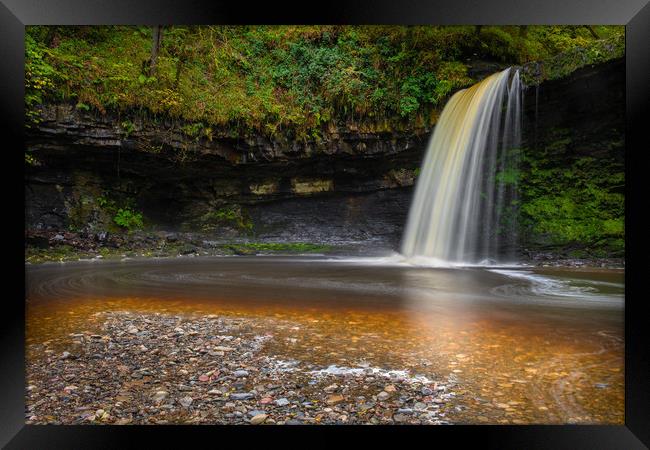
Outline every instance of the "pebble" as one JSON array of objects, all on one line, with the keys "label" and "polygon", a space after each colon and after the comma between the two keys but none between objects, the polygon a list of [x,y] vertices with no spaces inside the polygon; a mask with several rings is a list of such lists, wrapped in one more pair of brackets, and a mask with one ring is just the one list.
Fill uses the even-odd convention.
[{"label": "pebble", "polygon": [[390,394],[384,391],[382,391],[377,395],[377,399],[380,401],[384,401],[388,399],[390,396]]},{"label": "pebble", "polygon": [[275,401],[275,403],[276,405],[281,407],[284,406],[288,405],[290,403],[288,399],[284,398],[281,398]]},{"label": "pebble", "polygon": [[180,399],[179,402],[183,407],[188,408],[192,403],[194,398],[187,396]]},{"label": "pebble", "polygon": [[234,394],[230,394],[230,398],[234,400],[245,400],[250,399],[254,397],[254,395],[250,393],[232,393]]},{"label": "pebble", "polygon": [[233,374],[234,376],[239,378],[242,377],[246,377],[249,375],[248,371],[244,370],[236,370]]},{"label": "pebble", "polygon": [[326,403],[329,405],[333,405],[342,402],[344,399],[345,398],[341,395],[336,394],[328,396]]},{"label": "pebble", "polygon": [[250,423],[253,425],[257,425],[263,423],[267,418],[268,417],[267,414],[260,414],[256,415],[250,419]]},{"label": "pebble", "polygon": [[235,349],[231,347],[219,346],[218,347],[214,347],[214,349],[213,350],[217,352],[231,352],[235,350]]},{"label": "pebble", "polygon": [[163,400],[169,395],[167,391],[158,391],[154,394],[153,399],[154,401],[159,402]]}]

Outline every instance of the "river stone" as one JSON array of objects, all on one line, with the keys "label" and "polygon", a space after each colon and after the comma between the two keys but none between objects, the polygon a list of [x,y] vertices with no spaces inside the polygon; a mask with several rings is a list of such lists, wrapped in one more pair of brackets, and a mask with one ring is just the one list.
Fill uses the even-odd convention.
[{"label": "river stone", "polygon": [[233,374],[234,376],[239,378],[240,377],[246,377],[249,375],[248,371],[244,370],[236,370]]},{"label": "river stone", "polygon": [[390,396],[391,395],[384,391],[382,391],[377,395],[377,399],[380,401],[384,401],[388,399]]},{"label": "river stone", "polygon": [[250,423],[253,425],[257,425],[262,423],[266,420],[268,416],[265,414],[260,414],[256,415],[250,419]]},{"label": "river stone", "polygon": [[180,399],[179,402],[183,407],[188,408],[192,403],[194,398],[187,396]]},{"label": "river stone", "polygon": [[234,400],[245,400],[250,399],[254,397],[254,395],[250,393],[234,393],[230,395],[230,398]]},{"label": "river stone", "polygon": [[157,402],[161,402],[163,400],[168,396],[168,392],[166,391],[158,391],[154,394],[153,399],[153,400]]},{"label": "river stone", "polygon": [[290,403],[288,399],[284,398],[281,398],[277,400],[276,399],[275,404],[278,406],[285,406],[289,404]]},{"label": "river stone", "polygon": [[326,402],[329,406],[330,405],[338,404],[344,400],[344,398],[343,396],[338,394],[328,396]]},{"label": "river stone", "polygon": [[235,350],[235,349],[231,347],[221,346],[217,346],[212,349],[216,352],[230,352]]}]

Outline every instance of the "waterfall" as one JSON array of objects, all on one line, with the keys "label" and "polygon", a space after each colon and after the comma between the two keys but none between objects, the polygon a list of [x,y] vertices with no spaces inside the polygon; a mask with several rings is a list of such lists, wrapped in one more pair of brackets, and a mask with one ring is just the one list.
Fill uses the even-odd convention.
[{"label": "waterfall", "polygon": [[510,68],[492,75],[478,83],[453,95],[443,110],[429,143],[417,182],[402,243],[402,254],[408,257],[427,257],[445,261],[470,263],[496,259],[512,251],[516,242],[517,174],[518,155],[521,138],[522,85],[517,70],[508,86],[511,72]]}]

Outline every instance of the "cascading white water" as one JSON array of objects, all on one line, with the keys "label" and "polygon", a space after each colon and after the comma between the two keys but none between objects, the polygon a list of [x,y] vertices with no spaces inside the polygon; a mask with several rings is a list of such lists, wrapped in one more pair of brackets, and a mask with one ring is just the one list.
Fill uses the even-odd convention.
[{"label": "cascading white water", "polygon": [[[500,236],[514,237],[516,212],[516,151],[509,151],[521,145],[521,86],[518,70],[514,75],[508,88],[509,68],[453,95],[443,110],[429,143],[417,183],[403,239],[402,254],[408,257],[424,257],[453,262],[476,262],[487,259],[495,259],[504,243]],[[509,206],[506,218],[502,212]],[[505,119],[502,126],[505,105]]]}]

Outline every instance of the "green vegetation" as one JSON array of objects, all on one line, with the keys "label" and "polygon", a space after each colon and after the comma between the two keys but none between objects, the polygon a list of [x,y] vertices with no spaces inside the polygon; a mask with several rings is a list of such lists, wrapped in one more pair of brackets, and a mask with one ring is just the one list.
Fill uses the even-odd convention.
[{"label": "green vegetation", "polygon": [[120,248],[104,247],[93,249],[76,248],[70,245],[64,244],[41,247],[31,245],[25,247],[25,261],[34,264],[49,262],[76,261],[80,259],[91,259],[99,257],[103,259],[119,259],[125,257],[173,257],[191,254],[216,255],[254,255],[259,253],[272,254],[294,254],[327,252],[333,250],[333,246],[303,242],[271,243],[254,242],[246,243],[221,244],[209,249],[197,247],[186,242],[166,243],[160,240],[157,244],[152,245],[131,243]]},{"label": "green vegetation", "polygon": [[325,252],[331,250],[333,246],[301,242],[283,243],[275,243],[249,242],[251,243],[229,244],[224,246],[224,248],[232,250],[235,254],[254,254],[258,252],[279,253],[308,253]]},{"label": "green vegetation", "polygon": [[[621,57],[624,53],[624,26],[181,26],[163,27],[159,48],[152,52],[152,28],[127,26],[28,26],[26,30],[25,101],[28,127],[40,122],[39,104],[64,102],[83,112],[118,113],[121,132],[126,139],[149,120],[167,124],[195,141],[212,140],[216,132],[237,140],[260,134],[285,141],[320,140],[324,134],[354,123],[360,131],[382,132],[432,126],[450,94],[475,82],[472,65],[484,72],[481,62],[523,66],[522,79],[527,85],[562,77],[583,66]],[[521,148],[522,168],[508,168],[496,176],[498,181],[521,188],[520,207],[524,232],[531,239],[552,245],[623,252],[624,230],[624,168],[613,154],[620,151],[622,143],[603,142],[605,158],[588,157],[572,151],[572,135],[561,130],[540,149]],[[143,215],[135,209],[133,202],[92,197],[71,205],[72,227],[80,230],[99,206],[115,230],[136,230],[144,227]],[[196,221],[204,232],[227,226],[249,235],[254,227],[249,214],[237,204],[207,212]],[[231,245],[233,251],[321,251],[323,246],[302,243],[286,244],[251,243]],[[158,154],[163,147],[142,143],[141,150]],[[33,155],[25,152],[25,162],[29,167],[41,164]],[[185,159],[185,150],[178,150],[179,161]],[[510,212],[504,211],[504,220],[511,220]]]},{"label": "green vegetation", "polygon": [[587,40],[581,43],[577,46],[570,46],[556,56],[545,60],[541,60],[539,64],[528,64],[523,67],[521,76],[523,82],[529,85],[537,84],[545,80],[550,80],[564,77],[579,68],[589,65],[605,62],[611,59],[623,57],[625,53],[625,36],[623,32],[619,34],[615,34],[606,40],[601,39],[597,40]]},{"label": "green vegetation", "polygon": [[247,212],[238,205],[228,205],[214,211],[210,211],[203,215],[199,220],[203,231],[212,231],[222,226],[231,227],[243,232],[248,233],[252,232],[253,228],[253,223]]},{"label": "green vegetation", "polygon": [[[516,176],[521,177],[520,188],[522,192],[521,209],[523,224],[529,237],[536,236],[536,241],[546,241],[549,246],[576,247],[574,253],[587,252],[597,257],[602,253],[622,256],[624,249],[624,187],[625,177],[623,162],[605,155],[599,158],[578,155],[571,151],[571,140],[568,130],[557,130],[555,141],[538,150],[524,149],[523,170]],[[609,153],[613,149],[620,148],[623,143],[603,141],[603,145]]]},{"label": "green vegetation", "polygon": [[30,166],[36,166],[40,165],[39,161],[30,153],[26,152],[25,155],[25,163]]},{"label": "green vegetation", "polygon": [[130,231],[143,228],[143,221],[142,214],[134,211],[129,208],[119,208],[117,211],[113,220],[117,225]]},{"label": "green vegetation", "polygon": [[131,231],[139,230],[144,228],[143,214],[135,210],[133,204],[134,203],[133,199],[125,199],[119,203],[112,199],[103,196],[96,199],[97,205],[112,217],[112,221],[121,229]]},{"label": "green vegetation", "polygon": [[99,27],[95,26],[65,27],[28,26],[26,36],[26,101],[28,122],[38,121],[37,105],[46,102],[71,102],[80,110],[118,111],[150,117],[161,115],[188,121],[187,135],[211,137],[212,126],[223,126],[239,137],[254,132],[272,136],[280,134],[292,139],[317,139],[329,124],[349,121],[370,123],[389,128],[407,124],[424,125],[434,123],[439,109],[451,93],[474,82],[467,72],[469,59],[499,61],[505,64],[524,64],[531,61],[549,61],[542,65],[548,76],[556,76],[583,65],[621,55],[625,28],[614,26],[482,26],[221,26],[163,27],[160,47],[153,65],[151,59],[153,28],[124,26]]}]

